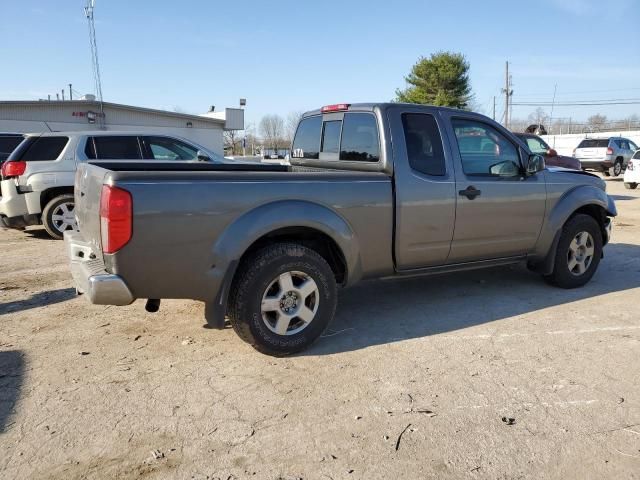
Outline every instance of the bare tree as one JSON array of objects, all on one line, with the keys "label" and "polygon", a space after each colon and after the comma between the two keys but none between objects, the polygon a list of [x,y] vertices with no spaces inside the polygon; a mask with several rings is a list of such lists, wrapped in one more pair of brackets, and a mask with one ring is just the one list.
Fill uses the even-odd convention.
[{"label": "bare tree", "polygon": [[287,118],[286,129],[286,137],[289,144],[292,144],[298,124],[300,121],[304,112],[300,111],[293,111],[288,114]]},{"label": "bare tree", "polygon": [[539,124],[544,125],[548,128],[548,123],[549,117],[544,109],[539,107],[527,117],[531,124]]},{"label": "bare tree", "polygon": [[604,115],[598,114],[597,114],[590,116],[587,120],[587,124],[592,127],[596,130],[600,130],[605,125],[607,121],[607,117]]},{"label": "bare tree", "polygon": [[284,134],[284,120],[278,115],[267,115],[263,116],[260,122],[259,129],[267,147],[272,148],[277,153],[278,147],[284,142],[282,141]]},{"label": "bare tree", "polygon": [[231,155],[235,155],[239,153],[241,149],[241,145],[240,130],[229,130],[224,132],[224,146],[225,150],[229,150]]}]

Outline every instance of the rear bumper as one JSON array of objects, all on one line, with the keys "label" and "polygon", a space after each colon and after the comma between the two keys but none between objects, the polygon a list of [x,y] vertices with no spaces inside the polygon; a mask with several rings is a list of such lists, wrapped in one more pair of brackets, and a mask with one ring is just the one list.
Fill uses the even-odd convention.
[{"label": "rear bumper", "polygon": [[2,219],[2,225],[8,228],[16,228],[20,229],[30,225],[36,225],[40,223],[39,217],[41,213],[39,192],[19,193],[14,179],[8,179],[0,182],[0,190],[3,194],[0,198],[0,216]]},{"label": "rear bumper", "polygon": [[610,160],[598,159],[579,159],[582,168],[585,169],[599,170],[600,171],[613,167],[614,162]]},{"label": "rear bumper", "polygon": [[81,294],[86,294],[91,303],[102,305],[130,305],[135,299],[125,282],[120,276],[107,272],[101,259],[97,258],[92,249],[91,245],[84,241],[80,232],[74,231],[66,231],[64,235],[65,246],[70,260],[70,268],[77,292]]}]

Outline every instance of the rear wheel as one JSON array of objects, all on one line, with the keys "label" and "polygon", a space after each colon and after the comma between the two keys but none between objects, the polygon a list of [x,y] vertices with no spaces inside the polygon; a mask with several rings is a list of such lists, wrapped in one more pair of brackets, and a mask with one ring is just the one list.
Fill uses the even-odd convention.
[{"label": "rear wheel", "polygon": [[602,233],[599,225],[593,217],[583,214],[578,214],[567,221],[563,228],[557,248],[553,273],[544,277],[548,282],[556,286],[569,289],[583,286],[591,279],[598,267],[602,253]]},{"label": "rear wheel", "polygon": [[638,185],[638,183],[634,182],[625,182],[624,185],[626,189],[636,189]]},{"label": "rear wheel", "polygon": [[614,164],[609,170],[609,172],[611,176],[615,177],[619,176],[622,172],[623,168],[623,163],[622,159],[617,159]]},{"label": "rear wheel", "polygon": [[315,251],[301,245],[290,243],[278,243],[259,250],[240,266],[230,293],[228,316],[235,331],[244,340],[262,353],[278,356],[296,353],[309,347],[324,331],[334,316],[337,300],[337,288],[334,274],[325,260]]},{"label": "rear wheel", "polygon": [[64,231],[77,229],[77,224],[75,219],[74,204],[74,194],[64,194],[56,197],[49,201],[43,210],[42,219],[45,229],[50,236],[55,239],[62,239]]}]

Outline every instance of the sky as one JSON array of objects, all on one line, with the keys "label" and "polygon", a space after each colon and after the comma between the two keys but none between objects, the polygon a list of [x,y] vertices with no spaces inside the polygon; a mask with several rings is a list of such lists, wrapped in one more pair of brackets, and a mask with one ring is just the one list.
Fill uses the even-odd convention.
[{"label": "sky", "polygon": [[[356,0],[295,1],[291,0],[198,1],[140,0],[96,0],[95,17],[104,101],[192,113],[237,106],[240,96],[247,99],[246,122],[255,126],[264,114],[276,113],[286,117],[289,112],[314,109],[330,103],[390,101],[419,57],[443,50],[463,53],[471,65],[470,74],[477,110],[491,116],[493,99],[496,95],[498,118],[503,114],[504,61],[510,61],[515,102],[551,102],[557,87],[556,101],[640,99],[640,36],[637,32],[640,0],[486,0],[482,1]],[[72,83],[74,91],[93,94],[93,80],[86,18],[83,11],[86,0],[0,0],[0,100],[45,98]],[[640,112],[640,105],[584,107],[556,107],[552,116],[583,120],[596,112],[618,120]],[[513,117],[526,118],[536,107],[514,107]]]}]

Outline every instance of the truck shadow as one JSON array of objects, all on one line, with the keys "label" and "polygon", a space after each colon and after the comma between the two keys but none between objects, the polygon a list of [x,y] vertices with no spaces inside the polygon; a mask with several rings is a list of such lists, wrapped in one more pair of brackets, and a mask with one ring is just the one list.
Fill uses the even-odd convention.
[{"label": "truck shadow", "polygon": [[[323,355],[350,351],[458,330],[585,299],[640,287],[640,246],[628,244],[610,244],[605,249],[605,256],[591,282],[582,288],[566,290],[550,286],[538,275],[528,271],[523,265],[401,280],[368,282],[341,292],[335,320],[317,343],[301,355]],[[558,318],[558,326],[562,326],[562,318]]]},{"label": "truck shadow", "polygon": [[16,404],[19,399],[24,377],[26,360],[24,354],[20,351],[15,350],[13,351],[0,351],[0,434],[5,433],[10,425],[9,420],[15,413]]},{"label": "truck shadow", "polygon": [[66,288],[55,290],[38,292],[25,299],[12,301],[4,303],[0,303],[0,316],[8,314],[45,306],[63,302],[71,299],[75,297],[75,288]]}]

